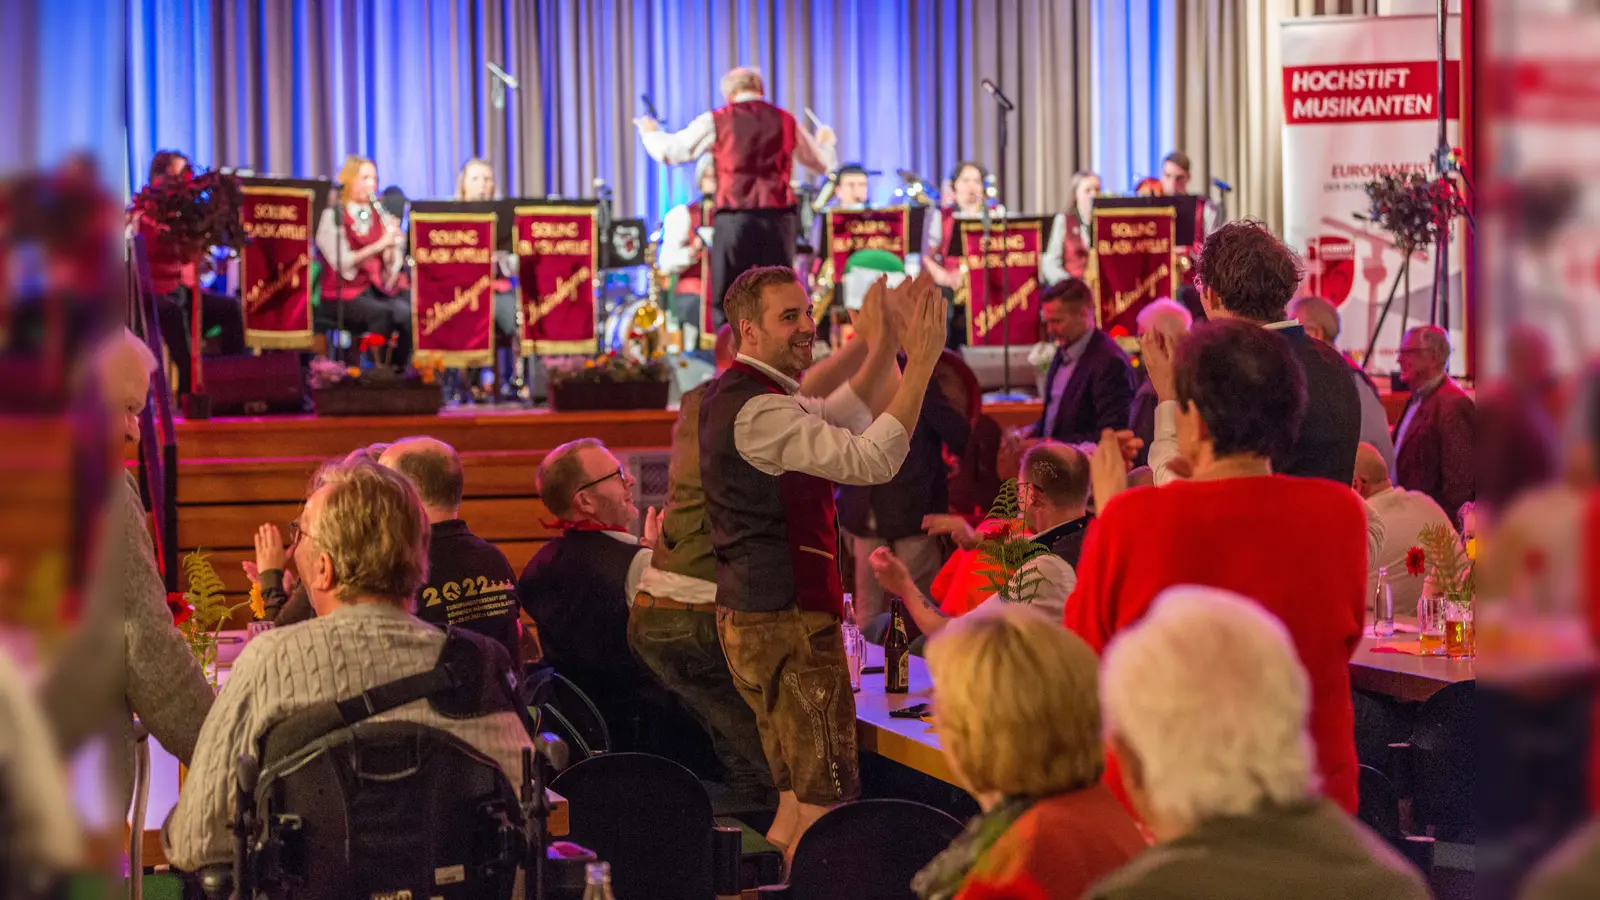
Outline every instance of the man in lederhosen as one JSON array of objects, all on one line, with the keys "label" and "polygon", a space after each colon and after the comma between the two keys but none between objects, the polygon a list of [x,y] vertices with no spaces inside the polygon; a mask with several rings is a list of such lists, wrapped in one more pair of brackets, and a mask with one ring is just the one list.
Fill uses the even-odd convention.
[{"label": "man in lederhosen", "polygon": [[716,207],[710,252],[711,292],[716,327],[726,321],[721,303],[728,287],[741,273],[760,266],[793,266],[798,224],[795,195],[790,181],[794,162],[818,174],[830,172],[837,163],[833,129],[822,125],[813,136],[800,129],[792,115],[766,101],[762,76],[757,69],[741,67],[728,72],[720,83],[726,106],[700,115],[679,132],[665,133],[653,118],[635,118],[646,151],[659,162],[680,165],[710,153],[717,178]]}]

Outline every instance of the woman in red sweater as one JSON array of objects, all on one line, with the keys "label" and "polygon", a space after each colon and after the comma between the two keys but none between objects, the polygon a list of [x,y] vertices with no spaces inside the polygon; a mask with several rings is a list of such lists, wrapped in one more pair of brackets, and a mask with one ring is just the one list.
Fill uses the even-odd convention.
[{"label": "woman in red sweater", "polygon": [[1086,536],[1075,590],[1066,605],[1065,623],[1100,653],[1114,634],[1139,620],[1162,589],[1182,583],[1224,588],[1253,599],[1285,623],[1312,686],[1311,726],[1325,793],[1352,814],[1358,808],[1357,771],[1348,662],[1363,630],[1366,565],[1366,522],[1359,498],[1350,490],[1324,480],[1272,475],[1270,459],[1291,447],[1305,412],[1304,377],[1284,338],[1268,329],[1235,320],[1199,325],[1179,346],[1169,369],[1158,353],[1149,353],[1151,377],[1171,378],[1161,396],[1176,396],[1179,450],[1194,472],[1188,481],[1120,492],[1108,503],[1102,465],[1094,487],[1103,512]]}]

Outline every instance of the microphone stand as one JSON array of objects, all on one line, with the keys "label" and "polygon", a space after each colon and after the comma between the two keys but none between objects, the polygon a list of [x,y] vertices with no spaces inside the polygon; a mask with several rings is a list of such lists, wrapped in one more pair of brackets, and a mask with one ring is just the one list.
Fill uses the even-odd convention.
[{"label": "microphone stand", "polygon": [[[342,198],[342,185],[336,182],[333,187],[333,202],[329,205],[333,211],[335,231],[335,277],[332,281],[337,295],[343,280],[342,269],[342,251],[346,241],[344,218],[346,214],[345,205]],[[331,352],[339,335],[344,333],[344,303],[336,297],[332,298],[323,296],[324,302],[331,302],[336,306],[335,319],[335,329],[326,337],[325,344],[326,358],[333,358]]]},{"label": "microphone stand", "polygon": [[[996,399],[1003,401],[1021,401],[1027,399],[1013,390],[1011,374],[1011,352],[1009,299],[1006,294],[1009,277],[1009,258],[1003,245],[1000,250],[999,287],[1003,344],[1003,391]],[[1008,114],[1014,110],[1014,104],[995,86],[986,80],[984,87],[995,99],[998,109],[998,131],[1000,159],[997,167],[996,198],[1003,198],[1008,166]],[[994,291],[993,267],[989,265],[988,253],[991,239],[992,217],[986,197],[982,209],[984,235],[986,296]],[[1009,233],[1004,216],[999,229],[1003,237]],[[969,308],[969,316],[975,312]]]}]

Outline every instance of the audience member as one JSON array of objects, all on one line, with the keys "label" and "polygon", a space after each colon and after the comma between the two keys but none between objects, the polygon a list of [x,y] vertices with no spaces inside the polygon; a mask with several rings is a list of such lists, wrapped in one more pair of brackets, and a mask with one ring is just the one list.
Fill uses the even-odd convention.
[{"label": "audience member", "polygon": [[[1012,576],[1011,590],[1021,597],[1016,599],[1059,621],[1076,579],[1074,571],[1090,519],[1086,511],[1089,487],[1088,461],[1076,447],[1055,442],[1045,442],[1031,447],[1025,454],[1017,487],[1018,502],[1026,527],[1040,551]],[[919,632],[930,637],[945,628],[951,619],[912,579],[904,563],[885,548],[879,548],[870,559],[873,570],[884,590],[901,596]],[[993,593],[973,612],[1005,606],[1008,601]]]},{"label": "audience member", "polygon": [[[1159,333],[1166,346],[1174,348],[1193,325],[1193,317],[1183,305],[1169,298],[1160,298],[1147,305],[1137,316],[1137,327],[1141,336],[1151,332]],[[1142,442],[1133,460],[1133,466],[1140,467],[1148,465],[1150,449],[1155,438],[1155,412],[1159,402],[1153,382],[1147,377],[1148,373],[1141,370],[1146,376],[1140,382],[1131,404],[1128,428]]]},{"label": "audience member", "polygon": [[[426,514],[415,490],[402,476],[365,459],[330,463],[320,471],[291,534],[291,552],[318,616],[295,627],[270,630],[254,638],[239,656],[201,733],[193,765],[162,835],[170,862],[188,871],[231,859],[234,852],[233,818],[239,756],[258,753],[257,741],[272,724],[309,705],[351,698],[380,685],[433,669],[444,645],[445,633],[410,614],[427,568],[429,532]],[[445,717],[423,699],[374,716],[370,721],[410,721],[447,731],[495,761],[513,780],[521,776],[521,751],[532,744],[515,712],[502,711],[470,718]]]},{"label": "audience member", "polygon": [[1180,587],[1162,593],[1145,618],[1112,641],[1104,656],[1100,688],[1108,744],[1120,763],[1124,792],[1159,843],[1084,895],[1094,900],[1174,897],[1237,900],[1304,898],[1424,900],[1430,895],[1420,875],[1385,842],[1318,793],[1316,747],[1306,727],[1316,680],[1296,659],[1296,643],[1281,623],[1247,598],[1208,588]]},{"label": "audience member", "polygon": [[1353,487],[1382,522],[1384,527],[1384,538],[1380,548],[1369,560],[1367,597],[1375,596],[1380,567],[1386,570],[1396,610],[1408,614],[1414,611],[1423,587],[1423,576],[1409,574],[1406,565],[1407,551],[1419,545],[1421,529],[1431,525],[1441,525],[1454,530],[1449,516],[1426,494],[1394,487],[1389,480],[1387,467],[1377,449],[1363,441],[1358,450]]},{"label": "audience member", "polygon": [[84,842],[62,762],[46,720],[37,703],[28,677],[14,665],[7,649],[0,649],[0,896],[24,888],[38,888],[38,892],[20,891],[20,897],[54,897],[68,894],[50,890],[82,862]]},{"label": "audience member", "polygon": [[1004,606],[954,622],[929,647],[928,664],[939,706],[934,728],[952,772],[983,809],[952,844],[916,877],[911,888],[924,900],[974,900],[981,897],[1028,897],[1043,900],[1077,900],[1089,885],[1119,868],[1146,847],[1135,823],[1101,782],[1104,766],[1095,654],[1082,641],[1033,609]]},{"label": "audience member", "polygon": [[1040,306],[1049,340],[1059,347],[1052,361],[1045,379],[1044,416],[1034,425],[1031,436],[1074,444],[1091,444],[1098,441],[1102,429],[1124,430],[1135,388],[1131,364],[1115,341],[1096,326],[1093,294],[1086,282],[1071,277],[1046,289],[1041,296]]},{"label": "audience member", "polygon": [[943,549],[937,536],[923,532],[923,521],[927,516],[949,514],[949,478],[944,451],[958,457],[965,453],[970,432],[969,418],[955,408],[935,379],[929,384],[906,459],[894,477],[886,484],[865,486],[840,486],[836,493],[840,525],[850,537],[852,555],[855,561],[854,600],[858,624],[868,622],[887,611],[887,601],[867,562],[875,549],[886,547],[905,563],[918,587],[926,594],[943,561]]},{"label": "audience member", "polygon": [[440,628],[455,625],[473,630],[504,645],[518,675],[521,667],[519,605],[513,569],[501,550],[474,535],[459,515],[464,489],[464,474],[461,460],[452,446],[427,436],[402,439],[383,451],[378,463],[403,475],[418,492],[430,525],[430,540],[426,578],[418,596],[416,614],[421,619]]},{"label": "audience member", "polygon": [[[129,468],[111,485],[81,624],[60,649],[56,664],[42,679],[40,701],[60,752],[69,756],[111,726],[113,739],[106,758],[117,797],[112,809],[125,810],[133,792],[134,716],[178,761],[189,765],[214,695],[203,671],[173,621],[139,489]],[[97,347],[90,365],[112,422],[109,433],[121,435],[131,455],[139,440],[139,418],[146,404],[156,361],[148,345],[123,328]]]},{"label": "audience member", "polygon": [[[1286,307],[1298,286],[1302,272],[1295,254],[1260,223],[1241,219],[1222,226],[1206,237],[1195,270],[1208,320],[1234,319],[1282,333],[1298,363],[1306,396],[1306,415],[1291,446],[1283,448],[1273,460],[1273,470],[1282,474],[1317,476],[1347,486],[1352,480],[1361,419],[1360,400],[1346,361],[1330,347],[1309,337],[1295,320],[1286,318]],[[1156,411],[1156,435],[1149,457],[1157,484],[1164,484],[1176,477],[1169,467],[1177,452],[1174,420],[1178,409],[1154,371],[1150,372],[1161,402]],[[1162,335],[1155,333],[1142,339],[1145,360],[1157,349],[1173,354]]]},{"label": "audience member", "polygon": [[1448,333],[1435,325],[1414,327],[1406,333],[1398,352],[1401,375],[1411,392],[1394,432],[1396,485],[1428,494],[1446,511],[1455,511],[1475,496],[1474,441],[1474,402],[1446,371],[1451,352]]},{"label": "audience member", "polygon": [[[732,681],[716,630],[716,570],[700,468],[699,420],[705,384],[683,393],[673,434],[668,477],[668,499],[661,516],[660,537],[643,572],[628,620],[628,643],[642,662],[707,728],[722,768],[725,791],[713,793],[713,808],[718,812],[773,808],[777,801],[755,718]],[[730,325],[720,328],[714,354],[719,371],[730,365],[737,350]]]},{"label": "audience member", "polygon": [[[812,384],[825,399],[796,395],[798,376],[811,365],[815,332],[808,297],[791,268],[765,267],[750,270],[734,281],[725,298],[727,319],[737,334],[740,351],[733,365],[713,381],[702,401],[699,431],[703,480],[717,570],[718,631],[735,683],[754,712],[781,803],[767,838],[790,852],[804,831],[832,805],[857,798],[860,789],[855,709],[840,626],[843,604],[833,500],[833,484],[870,484],[890,481],[904,460],[945,335],[945,303],[926,273],[888,292],[880,280],[866,293],[853,340],[839,352],[865,352],[866,359],[836,390]],[[908,355],[903,377],[894,362],[900,348]]]},{"label": "audience member", "polygon": [[556,518],[561,535],[545,544],[526,566],[517,584],[521,603],[536,625],[544,661],[575,685],[598,707],[611,735],[614,750],[636,750],[645,736],[645,719],[655,685],[628,646],[629,606],[650,563],[658,525],[653,509],[646,518],[644,543],[626,530],[639,514],[632,498],[633,477],[599,440],[581,439],[557,447],[543,459],[536,474],[540,499]]},{"label": "audience member", "polygon": [[1282,333],[1235,320],[1199,324],[1179,346],[1172,366],[1179,451],[1192,468],[1194,477],[1162,486],[1127,490],[1101,506],[1100,517],[1089,530],[1078,568],[1076,587],[1066,606],[1065,622],[1099,651],[1119,632],[1139,620],[1162,589],[1179,584],[1209,585],[1243,593],[1283,620],[1312,679],[1312,732],[1329,796],[1353,812],[1358,800],[1348,661],[1362,634],[1366,579],[1364,506],[1347,485],[1331,485],[1324,479],[1275,475],[1272,462],[1292,447],[1307,404],[1303,373]]},{"label": "audience member", "polygon": [[[1347,355],[1340,353],[1349,365],[1361,405],[1360,440],[1376,449],[1392,473],[1394,460],[1394,451],[1386,409],[1381,399],[1376,385],[1363,369],[1351,362]],[[1325,299],[1317,296],[1304,296],[1294,300],[1289,307],[1289,312],[1300,324],[1308,336],[1337,350],[1337,341],[1341,328],[1340,316],[1334,305]]]}]

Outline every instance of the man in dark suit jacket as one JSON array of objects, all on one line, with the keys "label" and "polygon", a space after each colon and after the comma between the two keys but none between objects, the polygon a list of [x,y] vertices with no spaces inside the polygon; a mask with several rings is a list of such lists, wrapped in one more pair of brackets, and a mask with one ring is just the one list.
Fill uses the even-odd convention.
[{"label": "man in dark suit jacket", "polygon": [[[1300,282],[1301,267],[1293,252],[1259,222],[1239,220],[1224,225],[1207,236],[1195,269],[1208,319],[1241,319],[1280,332],[1288,341],[1305,374],[1307,410],[1291,454],[1273,462],[1276,473],[1321,477],[1349,486],[1353,478],[1361,423],[1361,402],[1347,362],[1331,347],[1310,337],[1294,318],[1287,318],[1286,308]],[[1157,484],[1163,481],[1156,461],[1160,453],[1152,446],[1151,466],[1158,469]],[[1163,430],[1163,413],[1157,408],[1157,442]],[[1155,364],[1150,364],[1152,382],[1156,380]]]},{"label": "man in dark suit jacket", "polygon": [[929,384],[917,425],[911,436],[909,451],[898,473],[886,484],[859,487],[841,486],[835,490],[839,522],[852,538],[852,553],[856,564],[854,596],[858,621],[865,622],[888,609],[885,598],[866,561],[875,548],[886,545],[911,568],[912,579],[927,593],[944,560],[938,539],[923,532],[924,516],[949,513],[949,475],[944,460],[943,447],[959,458],[965,453],[972,428],[966,416],[957,410],[935,380]]},{"label": "man in dark suit jacket", "polygon": [[1049,338],[1060,347],[1050,366],[1045,382],[1044,415],[1031,431],[1033,438],[1048,438],[1074,445],[1098,443],[1103,429],[1126,430],[1135,387],[1132,367],[1120,347],[1096,326],[1092,292],[1084,281],[1071,278],[1048,288],[1041,297],[1041,308]]},{"label": "man in dark suit jacket", "polygon": [[1464,503],[1475,498],[1474,441],[1475,402],[1445,373],[1451,351],[1448,333],[1434,325],[1415,327],[1406,333],[1398,352],[1401,375],[1412,392],[1394,430],[1396,483],[1403,488],[1427,493],[1453,518]]}]

